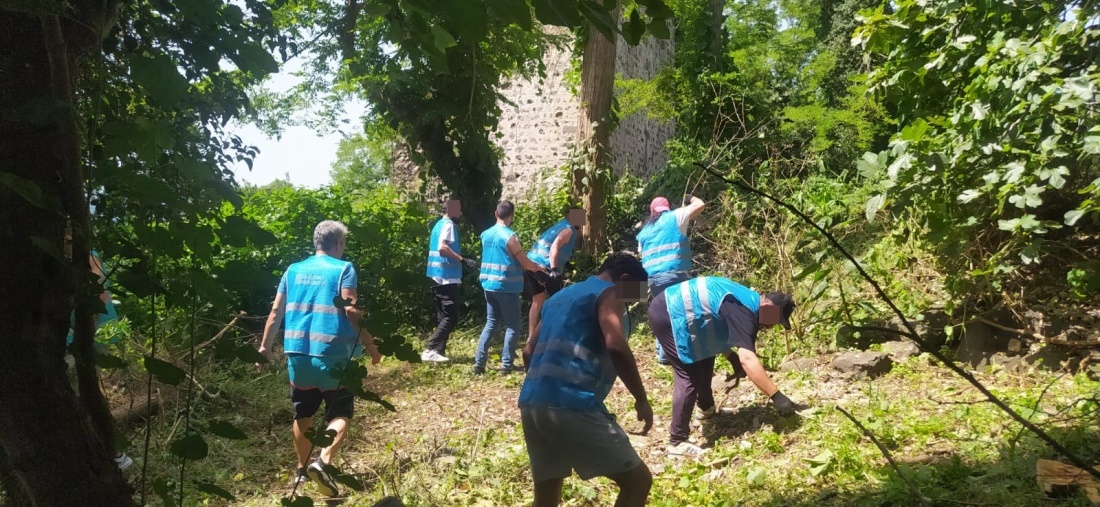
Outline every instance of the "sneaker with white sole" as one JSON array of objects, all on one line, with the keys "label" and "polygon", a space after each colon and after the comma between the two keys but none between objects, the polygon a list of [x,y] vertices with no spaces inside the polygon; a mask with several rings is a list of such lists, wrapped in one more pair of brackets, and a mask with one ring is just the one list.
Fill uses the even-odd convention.
[{"label": "sneaker with white sole", "polygon": [[434,350],[424,350],[421,355],[421,361],[426,362],[445,363],[451,360],[438,352]]},{"label": "sneaker with white sole", "polygon": [[124,453],[122,453],[114,459],[120,471],[124,471],[133,464],[133,460],[129,456]]},{"label": "sneaker with white sole", "polygon": [[666,453],[670,456],[680,456],[692,458],[697,458],[708,452],[708,450],[687,442],[681,442],[677,444],[667,446]]},{"label": "sneaker with white sole", "polygon": [[310,482],[310,479],[307,473],[307,469],[308,468],[304,467],[297,468],[295,479],[293,485],[299,487],[308,482]]},{"label": "sneaker with white sole", "polygon": [[338,496],[339,490],[336,482],[332,477],[325,469],[325,467],[320,460],[316,460],[307,467],[306,472],[309,478],[316,483],[318,489],[322,495],[329,497],[334,497]]}]

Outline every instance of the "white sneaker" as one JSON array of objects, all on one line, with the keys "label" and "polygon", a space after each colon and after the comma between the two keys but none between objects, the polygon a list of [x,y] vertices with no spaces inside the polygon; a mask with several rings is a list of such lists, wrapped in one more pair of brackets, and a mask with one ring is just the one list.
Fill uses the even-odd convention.
[{"label": "white sneaker", "polygon": [[437,352],[433,350],[425,350],[421,355],[422,361],[429,362],[442,363],[449,362],[450,359]]},{"label": "white sneaker", "polygon": [[127,455],[124,453],[119,456],[114,458],[115,461],[120,470],[120,471],[124,471],[133,464],[133,460]]},{"label": "white sneaker", "polygon": [[697,458],[708,452],[708,450],[687,442],[681,442],[675,445],[668,445],[665,452],[670,456],[685,456],[691,458]]}]

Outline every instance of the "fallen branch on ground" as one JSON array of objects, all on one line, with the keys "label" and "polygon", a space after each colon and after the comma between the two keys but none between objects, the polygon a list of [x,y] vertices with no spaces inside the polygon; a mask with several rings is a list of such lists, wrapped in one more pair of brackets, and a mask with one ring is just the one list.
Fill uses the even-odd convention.
[{"label": "fallen branch on ground", "polygon": [[923,505],[930,505],[931,501],[921,493],[918,487],[901,470],[889,452],[878,440],[871,432],[849,413],[839,406],[834,407],[855,424],[876,446],[888,461],[890,465],[907,486],[908,486],[919,502]]}]

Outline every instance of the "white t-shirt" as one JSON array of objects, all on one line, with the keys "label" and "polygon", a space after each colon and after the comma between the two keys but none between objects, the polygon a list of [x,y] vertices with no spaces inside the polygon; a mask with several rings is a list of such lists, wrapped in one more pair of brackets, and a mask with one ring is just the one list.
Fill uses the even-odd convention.
[{"label": "white t-shirt", "polygon": [[[687,206],[685,206],[674,210],[670,210],[669,213],[672,213],[676,218],[677,225],[680,231],[683,235],[687,236],[689,226],[690,226],[691,213]],[[641,252],[641,245],[639,242],[638,249],[639,255]]]},{"label": "white t-shirt", "polygon": [[[446,243],[453,245],[457,244],[457,238],[455,229],[452,221],[449,220],[444,223],[439,236],[439,244],[435,245],[431,245],[431,249],[438,251]],[[461,282],[461,278],[452,278],[430,277],[437,285],[453,284],[457,284]]]}]

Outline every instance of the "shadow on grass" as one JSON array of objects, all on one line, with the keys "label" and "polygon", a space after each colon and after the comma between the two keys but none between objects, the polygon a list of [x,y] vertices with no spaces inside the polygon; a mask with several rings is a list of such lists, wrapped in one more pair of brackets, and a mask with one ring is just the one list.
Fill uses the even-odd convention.
[{"label": "shadow on grass", "polygon": [[702,428],[702,432],[708,444],[712,444],[723,438],[737,438],[749,433],[756,432],[764,425],[768,425],[777,433],[786,433],[799,428],[802,424],[802,418],[797,415],[782,417],[770,406],[755,404],[736,408],[734,413],[726,414],[719,414],[705,421]]}]

